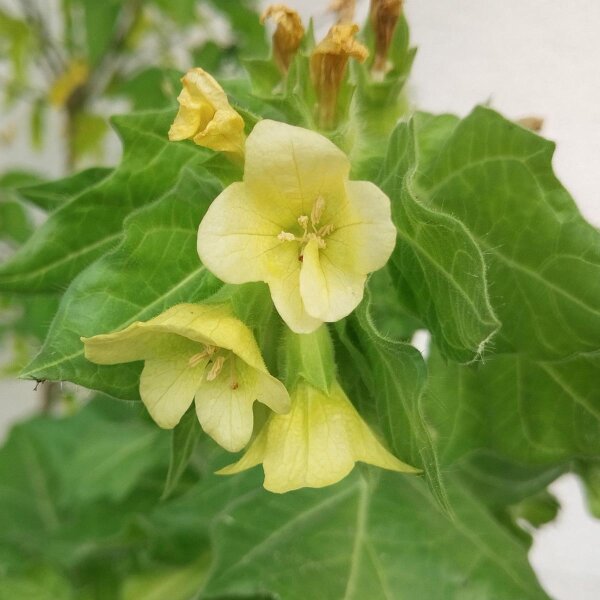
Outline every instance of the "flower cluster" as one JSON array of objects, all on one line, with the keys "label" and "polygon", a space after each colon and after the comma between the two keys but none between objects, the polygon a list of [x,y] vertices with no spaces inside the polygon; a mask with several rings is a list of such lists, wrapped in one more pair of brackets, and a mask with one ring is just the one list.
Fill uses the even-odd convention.
[{"label": "flower cluster", "polygon": [[[260,120],[246,138],[244,120],[229,103],[227,95],[215,79],[197,67],[184,75],[179,111],[169,132],[170,140],[192,139],[195,143],[231,155],[244,162],[243,180],[231,184],[215,198],[199,225],[197,249],[201,263],[226,284],[267,283],[273,304],[291,335],[307,336],[325,332],[324,323],[337,321],[349,315],[361,301],[368,274],[384,266],[395,247],[396,235],[388,197],[372,182],[350,180],[351,161],[332,141],[317,132],[271,120]],[[304,487],[321,487],[340,481],[360,461],[395,471],[416,472],[385,449],[357,412],[333,374],[331,385],[321,389],[310,380],[310,365],[291,365],[301,376],[286,380],[287,386],[268,371],[251,328],[236,316],[232,303],[220,299],[208,304],[180,304],[147,321],[134,323],[120,331],[84,339],[86,358],[101,365],[144,360],[139,393],[152,418],[162,427],[174,428],[193,402],[202,429],[224,448],[234,453],[249,445],[241,460],[219,472],[228,475],[263,463],[266,488],[276,493]],[[357,27],[346,23],[337,25],[313,52],[312,65],[319,106],[329,123],[333,118],[336,94],[349,57],[364,59],[367,51],[352,38]],[[277,22],[274,59],[285,76],[304,31],[297,15],[279,4],[264,14]],[[270,411],[261,427],[255,427],[253,407],[256,400]]]}]

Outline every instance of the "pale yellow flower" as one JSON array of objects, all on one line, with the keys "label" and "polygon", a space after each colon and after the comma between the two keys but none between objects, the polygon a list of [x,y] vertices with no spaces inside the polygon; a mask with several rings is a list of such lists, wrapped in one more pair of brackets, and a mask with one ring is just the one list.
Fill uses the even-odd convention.
[{"label": "pale yellow flower", "polygon": [[389,198],[370,181],[348,181],[350,165],[346,156],[329,140],[315,132],[264,119],[257,124],[247,140],[244,180],[230,185],[214,200],[199,227],[198,250],[201,260],[216,276],[229,283],[264,281],[269,285],[272,298],[278,312],[292,330],[298,333],[308,333],[317,329],[322,322],[332,322],[347,316],[362,300],[367,274],[384,266],[395,246],[396,230],[391,220]]},{"label": "pale yellow flower", "polygon": [[299,14],[294,10],[282,4],[275,4],[268,7],[261,16],[261,24],[270,17],[276,24],[276,28],[272,38],[274,60],[282,73],[287,73],[291,62],[299,47],[304,35],[304,28]]},{"label": "pale yellow flower", "polygon": [[222,88],[212,76],[201,68],[194,68],[187,72],[182,79],[183,89],[178,98],[180,106],[178,114],[169,131],[169,140],[176,141],[187,139],[191,139],[197,144],[217,151],[228,152],[243,156],[245,136],[244,131],[244,122],[240,114],[235,111],[230,104],[226,94]]},{"label": "pale yellow flower", "polygon": [[292,393],[292,409],[287,415],[271,415],[242,458],[236,463],[217,472],[226,475],[238,473],[262,463],[265,475],[264,487],[271,492],[282,493],[304,487],[318,488],[334,484],[348,475],[358,461],[395,471],[409,473],[418,473],[417,469],[402,462],[383,447],[360,416],[338,383],[334,383],[330,396],[305,383],[300,383]]},{"label": "pale yellow flower", "polygon": [[82,339],[85,345],[85,355],[88,360],[103,365],[145,360],[140,382],[140,395],[152,418],[163,428],[174,428],[194,400],[197,415],[203,430],[228,451],[240,451],[250,439],[253,428],[253,402],[258,400],[277,412],[289,411],[290,399],[284,385],[268,373],[253,335],[243,323],[234,317],[226,306],[212,305],[179,304],[147,322],[136,322],[121,331]]}]

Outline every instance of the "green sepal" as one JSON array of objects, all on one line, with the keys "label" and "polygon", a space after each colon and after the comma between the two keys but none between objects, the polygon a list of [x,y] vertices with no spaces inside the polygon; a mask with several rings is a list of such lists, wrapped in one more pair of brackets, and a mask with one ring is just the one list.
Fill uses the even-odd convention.
[{"label": "green sepal", "polygon": [[316,388],[328,394],[334,381],[336,373],[336,367],[332,340],[327,326],[323,325],[311,334],[297,334],[286,328],[283,336],[280,369],[282,379],[288,389],[293,390],[299,381],[303,379]]}]

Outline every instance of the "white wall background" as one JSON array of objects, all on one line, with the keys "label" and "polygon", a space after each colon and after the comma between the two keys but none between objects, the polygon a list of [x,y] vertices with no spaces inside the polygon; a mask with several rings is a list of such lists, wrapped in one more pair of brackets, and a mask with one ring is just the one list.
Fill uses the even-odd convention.
[{"label": "white wall background", "polygon": [[[545,119],[544,135],[556,141],[555,170],[575,198],[584,215],[595,224],[600,225],[600,75],[600,0],[419,0],[406,0],[406,10],[414,42],[419,48],[411,82],[412,96],[418,108],[434,112],[454,112],[464,117],[475,104],[488,102],[511,119],[536,114]],[[573,476],[565,476],[551,487],[564,506],[556,522],[541,529],[536,535],[530,558],[544,586],[555,600],[597,600],[600,596],[600,523],[586,516],[581,488]],[[0,383],[0,438],[10,424],[32,410],[38,403],[30,382]],[[48,173],[58,173],[61,168],[58,153],[31,154],[26,138],[18,134],[9,154],[1,148],[0,169],[24,164]],[[318,32],[324,33],[331,22],[325,11],[328,0],[286,0],[305,16],[314,15]],[[17,111],[0,117],[0,128],[16,126],[26,113]],[[50,119],[49,127],[55,138],[59,139],[60,125],[57,117]],[[362,20],[368,9],[368,0],[358,0],[358,17]]]}]

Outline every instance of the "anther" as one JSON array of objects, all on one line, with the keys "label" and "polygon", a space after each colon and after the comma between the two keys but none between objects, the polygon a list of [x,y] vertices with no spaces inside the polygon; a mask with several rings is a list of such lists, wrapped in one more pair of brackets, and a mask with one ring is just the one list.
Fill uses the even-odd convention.
[{"label": "anther", "polygon": [[306,231],[308,229],[309,217],[305,215],[301,215],[297,220],[300,226]]},{"label": "anther", "polygon": [[325,205],[325,201],[322,196],[318,196],[313,206],[311,213],[311,222],[313,226],[318,225],[322,217],[324,211]]},{"label": "anther", "polygon": [[211,368],[206,377],[207,381],[211,381],[215,380],[220,373],[223,367],[225,361],[225,357],[221,356],[218,356],[213,363]]},{"label": "anther", "polygon": [[190,358],[188,362],[188,366],[192,368],[198,365],[202,361],[207,358],[208,358],[217,351],[217,348],[214,346],[207,345],[203,351],[194,355]]},{"label": "anther", "polygon": [[278,234],[277,238],[281,241],[295,241],[297,237],[293,234],[288,232],[282,231]]}]

